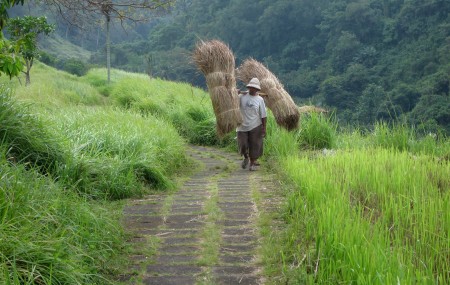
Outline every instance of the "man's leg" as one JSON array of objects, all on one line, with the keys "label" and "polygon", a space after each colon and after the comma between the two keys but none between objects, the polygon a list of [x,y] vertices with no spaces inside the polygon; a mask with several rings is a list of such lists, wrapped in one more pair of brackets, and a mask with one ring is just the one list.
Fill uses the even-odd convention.
[{"label": "man's leg", "polygon": [[262,125],[259,126],[249,132],[248,138],[249,142],[249,148],[250,166],[249,170],[255,170],[255,166],[259,165],[259,163],[257,163],[257,159],[262,155],[263,151],[263,140],[262,129]]},{"label": "man's leg", "polygon": [[241,166],[244,170],[246,168],[249,162],[249,140],[248,135],[249,137],[249,132],[237,132],[237,136],[238,146],[239,152],[244,158],[241,164]]}]

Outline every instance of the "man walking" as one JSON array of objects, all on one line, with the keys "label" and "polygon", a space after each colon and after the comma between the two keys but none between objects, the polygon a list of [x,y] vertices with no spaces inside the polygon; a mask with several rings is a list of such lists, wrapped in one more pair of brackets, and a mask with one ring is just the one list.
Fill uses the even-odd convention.
[{"label": "man walking", "polygon": [[240,103],[240,109],[243,119],[243,123],[237,127],[237,136],[239,151],[244,157],[241,165],[244,170],[250,162],[249,169],[251,171],[255,170],[258,165],[257,159],[263,155],[263,139],[266,134],[266,117],[267,117],[265,105],[263,98],[259,96],[258,91],[261,91],[259,79],[253,77],[247,85],[248,92],[239,95]]}]

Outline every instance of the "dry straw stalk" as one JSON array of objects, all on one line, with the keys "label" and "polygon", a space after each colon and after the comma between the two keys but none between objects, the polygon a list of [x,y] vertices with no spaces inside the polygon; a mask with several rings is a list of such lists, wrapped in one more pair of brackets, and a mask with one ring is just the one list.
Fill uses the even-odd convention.
[{"label": "dry straw stalk", "polygon": [[237,70],[237,78],[244,82],[248,82],[255,77],[260,80],[261,87],[261,91],[267,95],[263,97],[267,106],[272,112],[278,125],[288,130],[292,130],[297,129],[300,117],[300,114],[298,108],[290,96],[285,90],[283,86],[275,75],[270,72],[262,63],[250,58],[244,61],[241,66]]},{"label": "dry straw stalk", "polygon": [[239,107],[239,101],[236,88],[236,80],[234,75],[235,65],[235,59],[233,54],[229,47],[222,42],[217,40],[210,41],[201,41],[197,44],[192,56],[193,60],[199,69],[205,76],[215,115],[217,124],[217,133],[219,138],[236,129],[237,126],[242,123],[242,116]]}]

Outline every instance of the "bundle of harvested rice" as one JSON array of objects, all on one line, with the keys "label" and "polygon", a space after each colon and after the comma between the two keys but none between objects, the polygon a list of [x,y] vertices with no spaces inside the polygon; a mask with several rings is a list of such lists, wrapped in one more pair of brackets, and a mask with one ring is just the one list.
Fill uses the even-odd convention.
[{"label": "bundle of harvested rice", "polygon": [[264,65],[257,61],[251,58],[244,61],[241,66],[237,69],[236,73],[238,79],[245,83],[249,82],[252,78],[256,77],[260,80],[261,90],[266,96],[263,97],[267,106],[273,113],[278,125],[288,130],[293,130],[297,128],[299,123],[300,115],[298,108],[290,96],[285,90],[283,86],[273,73],[271,73]]},{"label": "bundle of harvested rice", "polygon": [[298,108],[301,115],[309,113],[317,113],[321,114],[328,113],[328,111],[322,108],[314,106],[306,105]]},{"label": "bundle of harvested rice", "polygon": [[236,80],[234,75],[235,65],[235,58],[229,47],[222,42],[217,40],[213,40],[206,42],[202,41],[197,44],[192,56],[195,63],[199,69],[205,76],[213,107],[216,118],[217,126],[217,134],[221,137],[233,130],[242,122],[242,116],[239,109],[239,101],[236,86]]}]

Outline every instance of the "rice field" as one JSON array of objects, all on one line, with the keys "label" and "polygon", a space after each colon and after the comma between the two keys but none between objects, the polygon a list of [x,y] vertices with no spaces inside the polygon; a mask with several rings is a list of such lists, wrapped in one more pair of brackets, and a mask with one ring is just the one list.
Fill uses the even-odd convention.
[{"label": "rice field", "polygon": [[[274,248],[280,253],[268,261],[279,265],[270,267],[282,276],[283,284],[445,284],[450,283],[450,166],[448,158],[450,151],[448,140],[430,142],[428,137],[414,139],[402,129],[390,128],[379,125],[373,133],[362,136],[359,132],[334,134],[334,149],[312,147],[295,152],[278,139],[278,149],[274,149],[280,175],[285,184],[286,205],[281,214],[287,228],[275,239],[280,245]],[[287,144],[292,144],[293,136],[280,132],[291,139]],[[379,140],[381,131],[384,139]],[[402,140],[396,137],[400,132]],[[316,125],[315,130],[322,129]],[[403,139],[406,135],[406,145]]]}]

